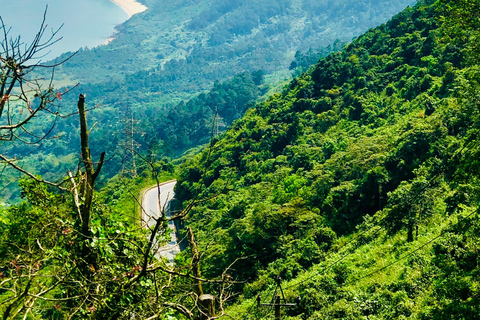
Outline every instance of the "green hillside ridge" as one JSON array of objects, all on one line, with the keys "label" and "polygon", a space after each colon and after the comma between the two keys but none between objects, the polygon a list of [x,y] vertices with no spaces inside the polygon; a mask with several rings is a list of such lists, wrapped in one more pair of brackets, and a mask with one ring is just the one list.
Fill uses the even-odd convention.
[{"label": "green hillside ridge", "polygon": [[204,257],[201,270],[206,277],[215,277],[239,258],[230,274],[237,279],[248,280],[243,289],[245,303],[231,309],[232,315],[245,319],[264,319],[270,311],[255,307],[255,296],[260,292],[265,300],[271,299],[275,276],[291,281],[286,283],[288,299],[300,295],[303,299],[298,307],[288,309],[286,319],[478,319],[479,315],[478,192],[478,45],[478,1],[446,2],[423,1],[413,8],[408,8],[380,27],[370,30],[337,53],[330,54],[307,72],[294,80],[285,90],[253,108],[227,132],[213,141],[209,147],[182,167],[176,191],[178,198],[186,204],[195,199],[203,199],[184,221],[196,231]]},{"label": "green hillside ridge", "polygon": [[136,96],[143,94],[152,95],[151,99],[166,101],[208,89],[213,81],[225,79],[241,72],[262,69],[267,73],[283,69],[287,69],[296,51],[304,51],[333,43],[337,39],[348,41],[362,32],[387,20],[393,15],[415,1],[409,0],[396,1],[384,0],[372,0],[361,2],[347,0],[330,3],[310,0],[228,1],[211,0],[193,1],[178,0],[170,1],[158,1],[148,0],[144,2],[149,9],[143,13],[136,15],[120,26],[114,40],[108,45],[82,51],[57,69],[57,81],[64,77],[73,83],[78,82],[100,93],[94,96],[99,98],[112,87],[116,85],[115,96],[123,92]]},{"label": "green hillside ridge", "polygon": [[[331,50],[339,50],[341,42],[336,40],[348,41],[370,27],[378,25],[414,1],[371,0],[363,2],[348,0],[327,4],[323,1],[295,0],[252,1],[223,1],[213,0],[191,1],[157,1],[147,0],[148,11],[136,15],[120,26],[114,40],[107,45],[82,49],[70,59],[56,68],[54,80],[59,91],[64,93],[65,87],[73,90],[57,102],[64,115],[75,111],[77,93],[85,93],[91,103],[100,107],[90,114],[91,121],[100,124],[93,131],[93,137],[102,139],[100,152],[105,151],[116,156],[106,177],[110,177],[119,172],[120,157],[124,152],[124,122],[127,117],[134,118],[135,141],[141,154],[149,157],[155,153],[160,160],[163,156],[178,157],[187,149],[207,142],[210,135],[210,119],[216,107],[210,103],[210,110],[205,109],[205,104],[194,105],[196,94],[203,92],[207,95],[216,82],[231,82],[233,77],[238,76],[234,82],[246,72],[251,73],[262,70],[265,75],[265,85],[275,86],[277,82],[290,79],[292,60],[297,66],[293,72],[299,73]],[[57,137],[47,142],[40,148],[9,144],[5,153],[23,157],[22,165],[50,179],[58,179],[65,173],[69,165],[75,166],[76,155],[71,153],[80,143],[77,134],[77,118],[59,119],[51,137]],[[4,201],[13,202],[18,199],[17,174],[6,172],[0,185],[5,191]],[[184,126],[184,105],[188,106],[189,114],[197,116],[194,127],[190,118]],[[243,102],[238,105],[227,107],[237,109],[236,118],[244,114]],[[69,57],[73,53],[67,53],[52,62],[57,63]],[[220,104],[235,102],[234,98],[222,100]],[[36,68],[41,73],[47,70]],[[50,75],[44,74],[48,80]]]}]

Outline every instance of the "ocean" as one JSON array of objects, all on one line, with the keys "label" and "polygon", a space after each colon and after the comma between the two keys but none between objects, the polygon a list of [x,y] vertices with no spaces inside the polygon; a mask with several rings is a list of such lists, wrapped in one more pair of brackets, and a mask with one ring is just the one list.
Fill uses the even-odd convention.
[{"label": "ocean", "polygon": [[46,20],[47,26],[43,39],[47,39],[52,35],[52,31],[63,25],[55,39],[63,37],[59,42],[42,52],[47,55],[41,61],[50,60],[65,52],[78,50],[83,47],[91,48],[105,43],[114,32],[114,27],[128,19],[128,15],[119,7],[108,0],[0,0],[0,15],[6,26],[10,28],[9,38],[21,36],[22,42],[29,44],[39,29],[46,6],[48,5]]}]

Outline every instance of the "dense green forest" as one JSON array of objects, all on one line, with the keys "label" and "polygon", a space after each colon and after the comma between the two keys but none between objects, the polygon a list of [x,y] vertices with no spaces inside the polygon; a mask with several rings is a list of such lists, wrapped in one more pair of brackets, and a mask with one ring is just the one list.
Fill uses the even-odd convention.
[{"label": "dense green forest", "polygon": [[[237,319],[272,319],[273,309],[256,303],[270,303],[279,283],[287,302],[296,302],[295,306],[282,307],[283,319],[480,319],[479,251],[480,243],[478,166],[480,117],[478,111],[480,50],[478,45],[480,2],[468,0],[424,0],[394,16],[389,22],[368,31],[336,52],[339,44],[296,54],[290,68],[308,71],[295,77],[281,92],[253,105],[268,89],[262,71],[243,72],[223,82],[215,82],[210,91],[155,113],[135,110],[125,95],[117,102],[120,115],[107,114],[103,117],[132,118],[132,114],[162,128],[161,133],[144,126],[150,138],[134,139],[145,143],[136,178],[117,176],[100,187],[102,175],[121,164],[101,152],[110,147],[105,138],[108,125],[96,133],[93,124],[109,108],[90,110],[98,101],[80,96],[77,103],[80,128],[52,117],[35,118],[36,112],[50,112],[63,95],[52,89],[39,92],[40,104],[21,107],[0,102],[0,115],[19,122],[18,109],[28,116],[28,132],[40,136],[49,132],[41,125],[54,124],[55,134],[71,135],[72,160],[79,164],[60,184],[48,181],[48,176],[31,175],[21,180],[22,202],[0,210],[0,313],[4,319],[203,319],[199,300],[204,292],[216,296],[216,316]],[[177,177],[178,216],[185,228],[181,230],[191,247],[175,258],[175,266],[153,256],[151,231],[167,243],[169,218],[160,217],[152,230],[143,229],[138,214],[139,191],[147,185]],[[234,2],[198,9],[202,19],[189,19],[188,30],[207,28],[206,23],[217,22],[222,31],[230,32],[222,17],[234,7],[243,8],[244,2]],[[3,162],[17,163],[13,158],[24,144],[22,132],[0,121],[1,156],[10,156]],[[198,154],[189,154],[174,163],[155,157],[171,151],[173,157],[198,144],[206,144]],[[9,60],[4,65],[4,81],[16,81],[23,78],[20,68]],[[255,12],[260,21],[300,4],[295,2],[271,7],[272,13]],[[326,3],[316,1],[304,8],[318,16],[326,12]],[[309,69],[307,63],[313,55],[331,53]],[[64,165],[68,159],[59,159],[46,152],[41,156]],[[55,140],[42,139],[43,146],[53,150]],[[181,131],[168,130],[176,125]]]},{"label": "dense green forest", "polygon": [[[414,8],[408,8],[384,25],[368,31],[339,52],[320,60],[316,66],[297,78],[282,92],[257,105],[205,150],[182,166],[177,189],[177,197],[187,203],[192,199],[207,199],[192,210],[185,223],[196,231],[205,259],[202,265],[205,275],[215,277],[236,260],[234,275],[240,279],[249,279],[243,290],[246,303],[231,310],[244,319],[265,318],[268,311],[256,307],[255,296],[259,293],[268,300],[277,275],[289,281],[287,295],[291,299],[298,295],[303,299],[299,306],[286,311],[292,318],[385,319],[479,319],[478,274],[479,270],[478,177],[477,165],[478,145],[478,57],[478,1],[438,3],[423,1]],[[451,15],[443,25],[445,11]]]},{"label": "dense green forest", "polygon": [[[259,93],[265,93],[267,84],[271,86],[284,79],[289,79],[291,72],[299,74],[318,61],[318,58],[341,48],[341,44],[364,31],[383,22],[414,1],[369,0],[361,3],[347,0],[326,6],[326,2],[277,0],[266,3],[255,1],[219,1],[215,0],[191,1],[147,1],[148,10],[133,17],[118,27],[114,40],[107,45],[91,48],[83,48],[72,57],[72,53],[67,53],[46,65],[64,62],[55,68],[54,83],[59,92],[71,91],[55,102],[65,115],[75,112],[76,96],[80,93],[86,94],[90,103],[99,107],[88,114],[91,121],[98,123],[91,136],[101,140],[101,151],[116,155],[110,162],[109,170],[102,173],[102,177],[109,178],[121,171],[124,161],[127,118],[133,119],[136,150],[144,156],[179,157],[186,150],[209,140],[212,116],[216,111],[215,102],[205,103],[195,96],[203,91],[208,96],[217,81],[238,87],[245,78],[242,74],[262,71],[265,75],[265,85]],[[9,144],[7,155],[22,157],[22,164],[33,172],[57,180],[78,160],[74,151],[80,144],[77,133],[77,121],[75,117],[58,119],[58,124],[51,134],[52,139],[44,142],[41,147],[22,144]],[[3,201],[10,203],[18,200],[19,192],[16,186],[19,176],[14,172],[6,171],[0,185],[4,192]],[[236,97],[220,98],[219,103],[231,103],[236,117],[243,115],[245,101],[236,101]],[[49,79],[48,68],[36,68],[37,76]],[[192,119],[185,117],[185,113],[200,117],[192,128]],[[231,121],[228,117],[219,124],[228,126]],[[258,92],[244,93],[254,98],[258,98]],[[204,105],[209,105],[212,110],[206,110]],[[223,85],[222,90],[232,93]],[[246,88],[252,88],[248,82]]]}]

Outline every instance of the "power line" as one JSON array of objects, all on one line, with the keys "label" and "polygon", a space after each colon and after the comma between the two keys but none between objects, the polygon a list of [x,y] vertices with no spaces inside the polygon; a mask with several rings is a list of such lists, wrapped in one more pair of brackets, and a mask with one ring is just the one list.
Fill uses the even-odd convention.
[{"label": "power line", "polygon": [[[386,269],[420,250],[429,244],[433,242],[444,235],[444,229],[440,234],[423,244],[414,250],[403,256],[397,260],[379,269],[369,273],[353,281],[347,282],[341,285],[342,286],[354,282],[361,280],[374,274]],[[336,265],[338,263],[342,261],[348,256],[354,253],[357,250],[353,250],[335,261],[320,272],[317,272],[313,275],[308,278],[286,288],[285,290],[293,288],[298,286],[308,281],[317,276]],[[427,187],[431,186],[434,181],[441,176],[441,173],[437,173],[430,178],[420,191],[423,191],[427,189]],[[365,233],[373,228],[367,229],[361,233],[355,238],[345,244],[344,247],[346,247],[354,241],[359,239]],[[461,152],[467,146],[464,146],[461,150],[451,157],[451,159],[455,158],[459,153],[462,158]],[[377,234],[384,227],[380,226],[373,235]],[[464,219],[466,219],[476,212],[476,210],[467,215]],[[385,217],[376,222],[378,223],[382,222]],[[253,305],[248,310],[248,312],[252,309]]]},{"label": "power line", "polygon": [[[315,273],[315,274],[308,278],[288,287],[285,290],[293,288],[299,286],[299,285],[311,280],[314,277],[318,276],[322,274],[326,271],[330,269],[340,262],[344,260],[347,257],[355,252],[355,250],[353,250],[344,255],[340,258],[335,261],[331,264],[324,268],[320,271]],[[372,228],[364,230],[364,231],[351,240],[351,241],[347,242],[344,247],[346,247],[354,241],[358,240],[367,232],[373,229],[373,226]],[[379,231],[383,229],[383,227],[379,227],[373,234],[372,236],[376,235]]]},{"label": "power line", "polygon": [[[426,246],[431,243],[445,235],[447,230],[441,230],[439,234],[430,240],[426,242],[407,254],[379,269],[369,273],[363,276],[350,281],[343,284],[344,285],[359,281],[363,279],[371,276],[388,268],[404,259],[425,247]],[[468,218],[472,215],[477,212],[477,210],[473,210],[472,212],[462,219],[463,220],[467,219]]]},{"label": "power line", "polygon": [[[300,285],[301,284],[311,280],[312,277],[314,277],[318,276],[322,273],[331,268],[341,261],[345,259],[348,256],[355,252],[355,250],[352,250],[354,251],[349,252],[326,267],[320,272],[316,272],[315,274],[307,279],[306,279],[295,284],[285,288],[284,290],[290,289]],[[373,229],[375,227],[373,227],[363,231],[344,245],[344,247],[346,247],[355,241],[357,241],[361,239],[361,237],[369,231]],[[254,300],[254,302],[247,311],[247,315],[251,311],[255,304],[259,305],[258,304],[258,300],[257,299],[257,304]],[[372,235],[372,236],[377,235],[379,231],[383,229],[383,227],[379,227]],[[271,302],[269,310],[269,314],[270,314],[272,309],[273,309],[273,305]],[[275,295],[276,289],[272,297],[272,303],[275,298]],[[272,290],[271,288],[267,294],[267,298]],[[280,285],[278,283],[276,288]]]},{"label": "power line", "polygon": [[[341,287],[357,282],[366,278],[370,277],[375,274],[385,270],[403,260],[419,251],[428,245],[434,242],[446,234],[449,228],[443,228],[438,235],[417,247],[413,250],[404,255],[396,260],[378,269],[368,273],[360,277],[342,284],[338,286]],[[329,269],[344,259],[349,255],[355,252],[355,250],[348,253],[335,261],[323,269],[322,273]],[[321,272],[317,272],[312,276],[307,279],[285,288],[284,290],[290,289],[308,281],[310,281],[315,277],[321,275]],[[465,221],[479,210],[475,209],[466,216],[462,218],[456,225],[458,225],[461,221]],[[361,235],[365,234],[367,230],[358,235],[355,239],[347,243],[347,245],[358,239]],[[377,234],[384,227],[379,227],[373,235]]]},{"label": "power line", "polygon": [[[324,273],[327,269],[328,270],[334,266],[338,263],[342,261],[347,257],[355,252],[355,250],[353,250],[335,261],[320,272]],[[293,288],[305,282],[309,281],[314,277],[318,276],[322,273],[318,272],[306,279],[288,287],[285,290]],[[350,241],[345,244],[345,247],[352,243],[354,241],[358,239],[369,230],[373,229],[373,226],[371,229],[367,229],[361,233],[356,237]],[[439,173],[431,179],[428,182],[424,187],[424,189],[429,185],[437,178],[439,177]],[[373,236],[379,232],[384,227],[380,226],[379,227],[374,233],[372,236]],[[381,220],[376,222],[378,223],[382,222],[383,218]],[[389,266],[384,266],[382,270],[386,268]],[[357,281],[364,278],[361,278],[354,280]],[[436,239],[432,239],[433,242]],[[406,257],[402,257],[401,259],[405,258]],[[365,276],[366,277],[369,275]]]}]

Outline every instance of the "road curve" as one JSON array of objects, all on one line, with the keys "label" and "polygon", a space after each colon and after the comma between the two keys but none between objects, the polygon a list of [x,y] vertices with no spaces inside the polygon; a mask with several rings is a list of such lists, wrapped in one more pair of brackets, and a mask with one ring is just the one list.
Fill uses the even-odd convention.
[{"label": "road curve", "polygon": [[[174,188],[177,181],[173,180],[160,184],[160,202],[159,199],[159,191],[157,186],[150,188],[144,192],[142,199],[142,219],[144,226],[152,230],[156,223],[156,219],[160,216],[162,211],[166,212],[168,218],[171,214],[169,208],[170,208],[170,204],[174,197]],[[172,220],[168,225],[170,232],[170,242],[159,247],[154,248],[156,257],[164,257],[168,259],[171,264],[175,256],[180,250],[175,232],[175,226]]]}]

